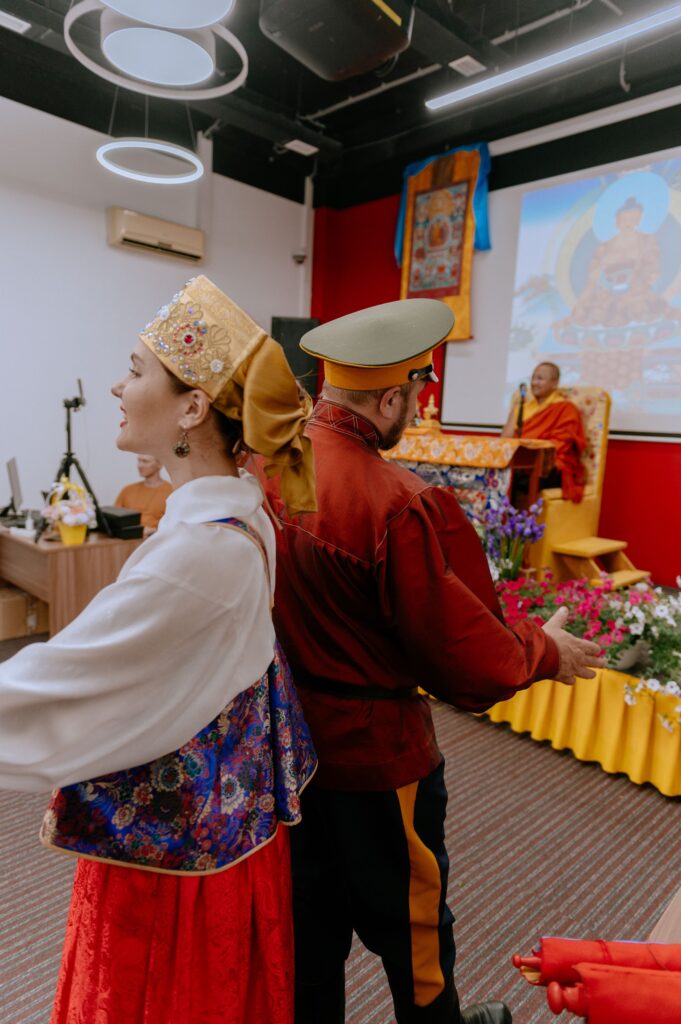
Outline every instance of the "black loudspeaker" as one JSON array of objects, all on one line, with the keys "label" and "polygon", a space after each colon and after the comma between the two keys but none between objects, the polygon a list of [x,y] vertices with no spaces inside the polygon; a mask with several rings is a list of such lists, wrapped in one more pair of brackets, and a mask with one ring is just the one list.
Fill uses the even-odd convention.
[{"label": "black loudspeaker", "polygon": [[299,343],[303,335],[319,325],[319,320],[310,318],[280,317],[274,316],[271,323],[271,335],[283,348],[294,375],[309,394],[315,399],[317,395],[318,360],[301,349]]},{"label": "black loudspeaker", "polygon": [[259,26],[265,36],[323,79],[338,81],[370,71],[409,47],[414,14],[413,0],[261,0]]},{"label": "black loudspeaker", "polygon": [[140,539],[143,535],[143,528],[141,524],[141,516],[140,512],[114,506],[103,506],[100,511],[110,528],[112,536],[122,539]]}]

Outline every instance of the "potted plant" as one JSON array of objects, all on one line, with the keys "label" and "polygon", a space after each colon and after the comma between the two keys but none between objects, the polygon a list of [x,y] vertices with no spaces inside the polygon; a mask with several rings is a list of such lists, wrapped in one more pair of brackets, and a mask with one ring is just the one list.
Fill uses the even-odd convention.
[{"label": "potted plant", "polygon": [[675,698],[659,703],[658,720],[668,731],[681,722],[681,655],[681,594],[643,583],[615,590],[607,577],[595,583],[586,579],[574,579],[555,583],[548,574],[541,582],[526,577],[496,582],[497,590],[507,623],[511,626],[528,616],[544,623],[559,607],[567,607],[570,614],[565,629],[599,644],[609,667],[620,671],[626,669],[639,676],[639,682],[624,684],[624,701],[634,705],[638,696]]},{"label": "potted plant", "polygon": [[473,523],[485,549],[493,578],[497,580],[515,580],[521,575],[524,558],[528,547],[543,536],[545,526],[537,521],[542,505],[541,499],[527,510],[520,511],[513,506],[507,496],[499,503],[494,503]]}]

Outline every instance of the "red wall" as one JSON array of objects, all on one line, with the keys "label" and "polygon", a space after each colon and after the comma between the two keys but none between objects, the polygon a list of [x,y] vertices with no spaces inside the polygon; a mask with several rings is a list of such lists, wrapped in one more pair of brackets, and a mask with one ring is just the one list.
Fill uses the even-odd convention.
[{"label": "red wall", "polygon": [[[611,440],[608,449],[600,530],[601,536],[627,540],[633,564],[651,571],[655,582],[672,586],[681,571],[681,444]],[[399,298],[400,272],[394,260],[393,244],[399,201],[398,195],[343,210],[320,209],[316,210],[311,314],[323,322],[367,306]],[[436,405],[440,405],[440,385],[430,385],[424,391],[424,400],[433,391]],[[442,369],[443,352],[441,348],[438,353],[438,371]]]}]

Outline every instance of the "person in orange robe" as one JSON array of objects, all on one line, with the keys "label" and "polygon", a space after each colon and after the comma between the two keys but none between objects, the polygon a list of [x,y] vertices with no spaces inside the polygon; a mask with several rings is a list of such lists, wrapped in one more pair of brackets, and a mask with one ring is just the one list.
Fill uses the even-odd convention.
[{"label": "person in orange robe", "polygon": [[581,457],[587,443],[580,411],[558,388],[560,377],[560,369],[555,363],[543,362],[535,366],[530,383],[532,397],[523,404],[522,419],[519,426],[519,397],[515,397],[501,437],[519,436],[549,440],[555,445],[555,472],[552,476],[541,481],[542,486],[561,486],[564,498],[579,504],[583,497],[585,472]]},{"label": "person in orange robe", "polygon": [[140,512],[145,537],[155,532],[164,513],[166,500],[172,490],[171,484],[160,476],[161,465],[153,456],[139,455],[137,459],[137,468],[142,480],[136,483],[128,485],[122,489],[115,502],[116,506]]}]

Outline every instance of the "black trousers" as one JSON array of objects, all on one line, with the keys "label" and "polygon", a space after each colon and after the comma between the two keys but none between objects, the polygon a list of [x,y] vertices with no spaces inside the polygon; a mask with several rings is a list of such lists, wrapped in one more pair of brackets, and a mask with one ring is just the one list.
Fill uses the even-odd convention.
[{"label": "black trousers", "polygon": [[365,946],[382,959],[392,993],[397,1024],[460,1024],[459,1002],[453,979],[455,952],[452,915],[445,902],[449,864],[444,844],[444,825],[447,797],[442,764],[429,777],[395,791],[339,792],[308,787],[302,797],[302,823],[291,831],[296,955],[296,1024],[341,1024],[345,1018],[344,974],[354,929]]}]

